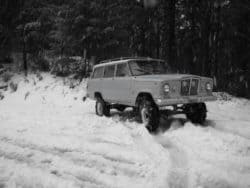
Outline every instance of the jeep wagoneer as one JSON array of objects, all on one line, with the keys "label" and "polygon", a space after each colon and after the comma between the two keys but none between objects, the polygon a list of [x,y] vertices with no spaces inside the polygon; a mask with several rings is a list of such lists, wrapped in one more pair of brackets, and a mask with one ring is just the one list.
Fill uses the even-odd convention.
[{"label": "jeep wagoneer", "polygon": [[213,80],[210,78],[193,75],[172,73],[168,65],[162,60],[157,59],[132,57],[133,58],[125,58],[106,60],[95,66],[94,66],[92,75],[88,82],[87,91],[89,97],[96,100],[96,114],[100,116],[109,116],[111,107],[123,112],[126,107],[133,107],[138,114],[141,120],[150,131],[154,131],[158,128],[161,110],[168,106],[172,106],[175,111],[181,111],[186,114],[187,118],[193,122],[201,124],[205,121],[207,110],[204,102],[208,101],[217,100],[212,94],[213,86]]}]

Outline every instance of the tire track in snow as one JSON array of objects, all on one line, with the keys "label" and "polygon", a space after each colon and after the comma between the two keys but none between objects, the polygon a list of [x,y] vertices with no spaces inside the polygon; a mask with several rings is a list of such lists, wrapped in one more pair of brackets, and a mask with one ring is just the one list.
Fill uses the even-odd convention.
[{"label": "tire track in snow", "polygon": [[170,160],[171,164],[167,179],[168,184],[169,188],[185,188],[189,187],[188,167],[188,162],[187,155],[184,150],[183,150],[180,148],[175,144],[165,137],[157,137],[156,135],[156,141],[168,152],[170,156]]},{"label": "tire track in snow", "polygon": [[[65,180],[74,182],[80,186],[78,187],[86,186],[85,184],[91,185],[91,187],[99,185],[98,187],[107,187],[102,184],[102,183],[97,181],[95,183],[92,177],[91,179],[90,177],[83,174],[82,174],[80,178],[77,173],[73,172],[69,173],[62,169],[48,166],[53,162],[53,156],[50,156],[51,154],[40,152],[42,151],[35,151],[40,153],[36,153],[36,154],[42,156],[42,155],[46,155],[45,159],[41,160],[37,160],[33,158],[34,154],[30,154],[26,155],[25,153],[21,154],[20,154],[23,149],[24,148],[18,148],[18,146],[16,146],[17,147],[15,152],[2,151],[0,148],[0,157],[1,157],[6,161],[14,161],[17,166],[20,165],[26,165],[31,169],[35,169],[40,171],[47,175],[54,176],[57,178],[62,179],[67,179]],[[27,151],[32,152],[35,150],[31,149],[33,150],[29,150]],[[0,142],[1,146],[4,144]],[[15,146],[15,145],[8,147],[15,147]],[[68,170],[71,171],[73,170]]]},{"label": "tire track in snow", "polygon": [[[78,181],[86,183],[92,187],[112,187],[111,184],[105,185],[105,182],[102,182],[102,177],[101,179],[97,178],[103,175],[105,176],[111,176],[124,175],[128,177],[138,177],[140,180],[140,173],[135,167],[135,163],[132,161],[124,161],[120,160],[108,155],[104,155],[100,153],[89,153],[87,157],[85,152],[60,148],[50,148],[39,146],[29,143],[25,143],[5,137],[0,137],[0,145],[11,150],[7,151],[0,149],[0,156],[10,160],[16,161],[17,164],[26,164],[32,168],[36,168],[46,172],[46,173],[55,175],[62,178],[62,177],[69,176],[73,178],[65,178],[70,180],[75,179]],[[54,158],[60,158],[60,162],[66,163],[73,167],[78,169],[73,170],[69,169],[68,173],[63,166],[61,170],[57,165],[53,164],[55,170],[50,169],[47,167],[51,167]],[[94,173],[99,175],[95,177],[90,176]],[[39,155],[41,159],[35,159]],[[78,168],[82,166],[83,170]],[[107,172],[107,170],[111,172]]]},{"label": "tire track in snow", "polygon": [[[180,188],[187,188],[189,187],[188,166],[188,162],[187,155],[184,150],[183,150],[173,143],[168,139],[167,138],[155,135],[150,135],[146,129],[144,128],[132,127],[126,124],[123,125],[128,128],[131,132],[132,136],[134,140],[144,151],[146,153],[153,158],[158,154],[152,152],[156,151],[154,150],[150,150],[150,146],[151,144],[156,145],[163,148],[164,154],[166,151],[166,158],[170,158],[170,165],[166,164],[165,162],[165,165],[171,167],[169,168],[165,168],[167,169],[165,178],[166,177],[167,178],[163,185],[158,185],[159,187]],[[164,166],[163,162],[159,164]],[[155,143],[149,143],[150,141]]]},{"label": "tire track in snow", "polygon": [[[7,143],[27,150],[34,151],[38,151],[42,153],[64,158],[71,159],[74,161],[79,163],[84,161],[85,162],[92,162],[88,157],[88,160],[84,159],[83,156],[90,155],[95,158],[100,158],[104,163],[106,162],[110,163],[121,164],[124,166],[134,166],[135,162],[124,158],[122,159],[112,155],[103,153],[99,153],[95,151],[86,150],[84,151],[77,149],[62,148],[56,147],[51,148],[43,146],[39,146],[31,143],[23,143],[17,140],[13,140],[6,137],[1,137],[0,135],[0,141],[3,141],[3,143]],[[96,138],[89,140],[95,144],[109,144],[109,142],[103,142],[100,139],[98,143]],[[82,156],[80,158],[72,156],[71,154],[77,154],[78,156]],[[94,160],[94,162],[99,162],[95,160]],[[115,144],[118,145],[120,144]]]},{"label": "tire track in snow", "polygon": [[[169,188],[188,188],[190,183],[189,182],[189,174],[188,169],[189,171],[188,157],[185,151],[176,144],[175,144],[165,137],[159,136],[155,135],[157,136],[153,136],[152,142],[153,141],[155,140],[156,144],[158,144],[169,154],[165,157],[170,157],[170,168],[167,175],[167,179],[166,181]],[[143,136],[142,134],[145,134],[143,130],[144,133],[140,134],[140,136],[135,136],[134,139],[138,144],[138,145],[145,146],[144,148],[147,148],[141,136]],[[135,128],[124,124],[129,130],[133,132]],[[146,134],[150,133],[146,132]]]}]

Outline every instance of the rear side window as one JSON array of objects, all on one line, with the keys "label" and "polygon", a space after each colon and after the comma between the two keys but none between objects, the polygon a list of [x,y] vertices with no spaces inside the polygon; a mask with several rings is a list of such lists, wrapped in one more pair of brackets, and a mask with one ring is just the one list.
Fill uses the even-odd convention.
[{"label": "rear side window", "polygon": [[123,63],[121,64],[117,64],[117,68],[116,77],[125,77],[130,76],[129,69],[127,63]]},{"label": "rear side window", "polygon": [[110,65],[112,66],[106,66],[105,69],[104,76],[105,78],[109,78],[114,77],[115,69],[115,65]]},{"label": "rear side window", "polygon": [[103,77],[104,67],[99,67],[95,68],[93,75],[93,79],[98,78],[102,78]]}]

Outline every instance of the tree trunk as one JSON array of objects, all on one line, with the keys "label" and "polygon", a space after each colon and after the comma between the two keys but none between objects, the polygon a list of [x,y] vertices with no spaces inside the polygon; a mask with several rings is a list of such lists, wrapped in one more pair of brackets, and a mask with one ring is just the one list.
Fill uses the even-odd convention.
[{"label": "tree trunk", "polygon": [[144,26],[141,26],[141,31],[140,36],[141,40],[140,38],[141,46],[141,55],[144,56],[145,56],[146,52],[146,45],[145,47],[146,42],[145,39],[146,41],[145,34],[145,30]]},{"label": "tree trunk", "polygon": [[[87,58],[86,60],[87,56],[87,51],[85,47],[83,52],[84,66],[84,78],[88,77],[87,76],[88,67],[87,66]],[[81,80],[82,80],[82,79],[81,78]]]},{"label": "tree trunk", "polygon": [[[27,54],[26,45],[25,38],[25,34],[23,34],[23,51],[22,49],[23,53],[23,66],[25,74],[26,77],[27,75],[28,70],[27,59]],[[23,33],[25,32],[24,30]]]},{"label": "tree trunk", "polygon": [[[213,74],[214,72],[214,76],[216,79],[216,81],[219,79],[217,79],[219,76],[219,65],[220,61],[219,63],[220,47],[220,33],[221,27],[220,29],[221,19],[221,7],[222,6],[218,5],[217,11],[216,15],[217,13],[217,21],[216,28],[216,32],[215,36],[216,34],[215,49],[215,54],[214,65],[214,69]],[[217,82],[216,82],[215,88],[216,90],[218,86],[218,82]]]},{"label": "tree trunk", "polygon": [[156,32],[156,39],[157,41],[156,46],[157,44],[156,49],[156,57],[159,58],[160,58],[160,25],[158,20],[157,19],[156,27],[157,31]]},{"label": "tree trunk", "polygon": [[211,40],[211,24],[212,24],[210,20],[211,18],[211,9],[209,5],[208,6],[206,14],[205,12],[205,16],[203,30],[202,36],[203,35],[202,39],[203,43],[203,49],[202,56],[203,54],[202,60],[203,58],[202,65],[202,75],[206,76],[210,76],[211,67],[210,65],[211,61],[210,63],[211,56],[210,58],[211,44],[212,44]]},{"label": "tree trunk", "polygon": [[191,7],[191,32],[192,36],[191,43],[191,54],[190,52],[191,60],[189,66],[189,71],[194,74],[197,74],[197,57],[195,45],[195,40],[194,38],[196,34],[196,30],[195,15],[193,7]]},{"label": "tree trunk", "polygon": [[165,38],[167,46],[166,45],[167,51],[166,56],[169,64],[175,66],[176,60],[176,41],[175,28],[176,22],[175,24],[176,13],[176,9],[175,4],[176,6],[176,0],[169,0],[167,1],[166,2],[165,10],[166,28],[165,33],[166,37]]}]

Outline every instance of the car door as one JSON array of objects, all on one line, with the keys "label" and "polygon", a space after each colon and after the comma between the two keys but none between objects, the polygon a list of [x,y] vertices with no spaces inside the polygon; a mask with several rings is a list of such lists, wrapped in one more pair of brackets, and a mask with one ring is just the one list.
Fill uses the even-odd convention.
[{"label": "car door", "polygon": [[102,95],[104,100],[110,102],[114,102],[114,98],[116,94],[116,89],[114,85],[115,68],[115,64],[111,65],[106,65],[104,71],[104,75],[102,83],[103,83],[102,88]]},{"label": "car door", "polygon": [[130,105],[131,103],[131,93],[130,95],[131,89],[131,80],[132,80],[128,65],[127,61],[122,63],[118,63],[116,66],[116,72],[114,80],[113,85],[116,89],[115,96],[114,94],[114,99],[116,102],[117,103],[121,104]]},{"label": "car door", "polygon": [[100,67],[96,67],[94,70],[90,80],[88,82],[88,91],[87,89],[88,94],[91,98],[95,98],[94,93],[99,92],[97,93],[102,93],[103,77],[104,71],[104,67],[102,66]]}]

